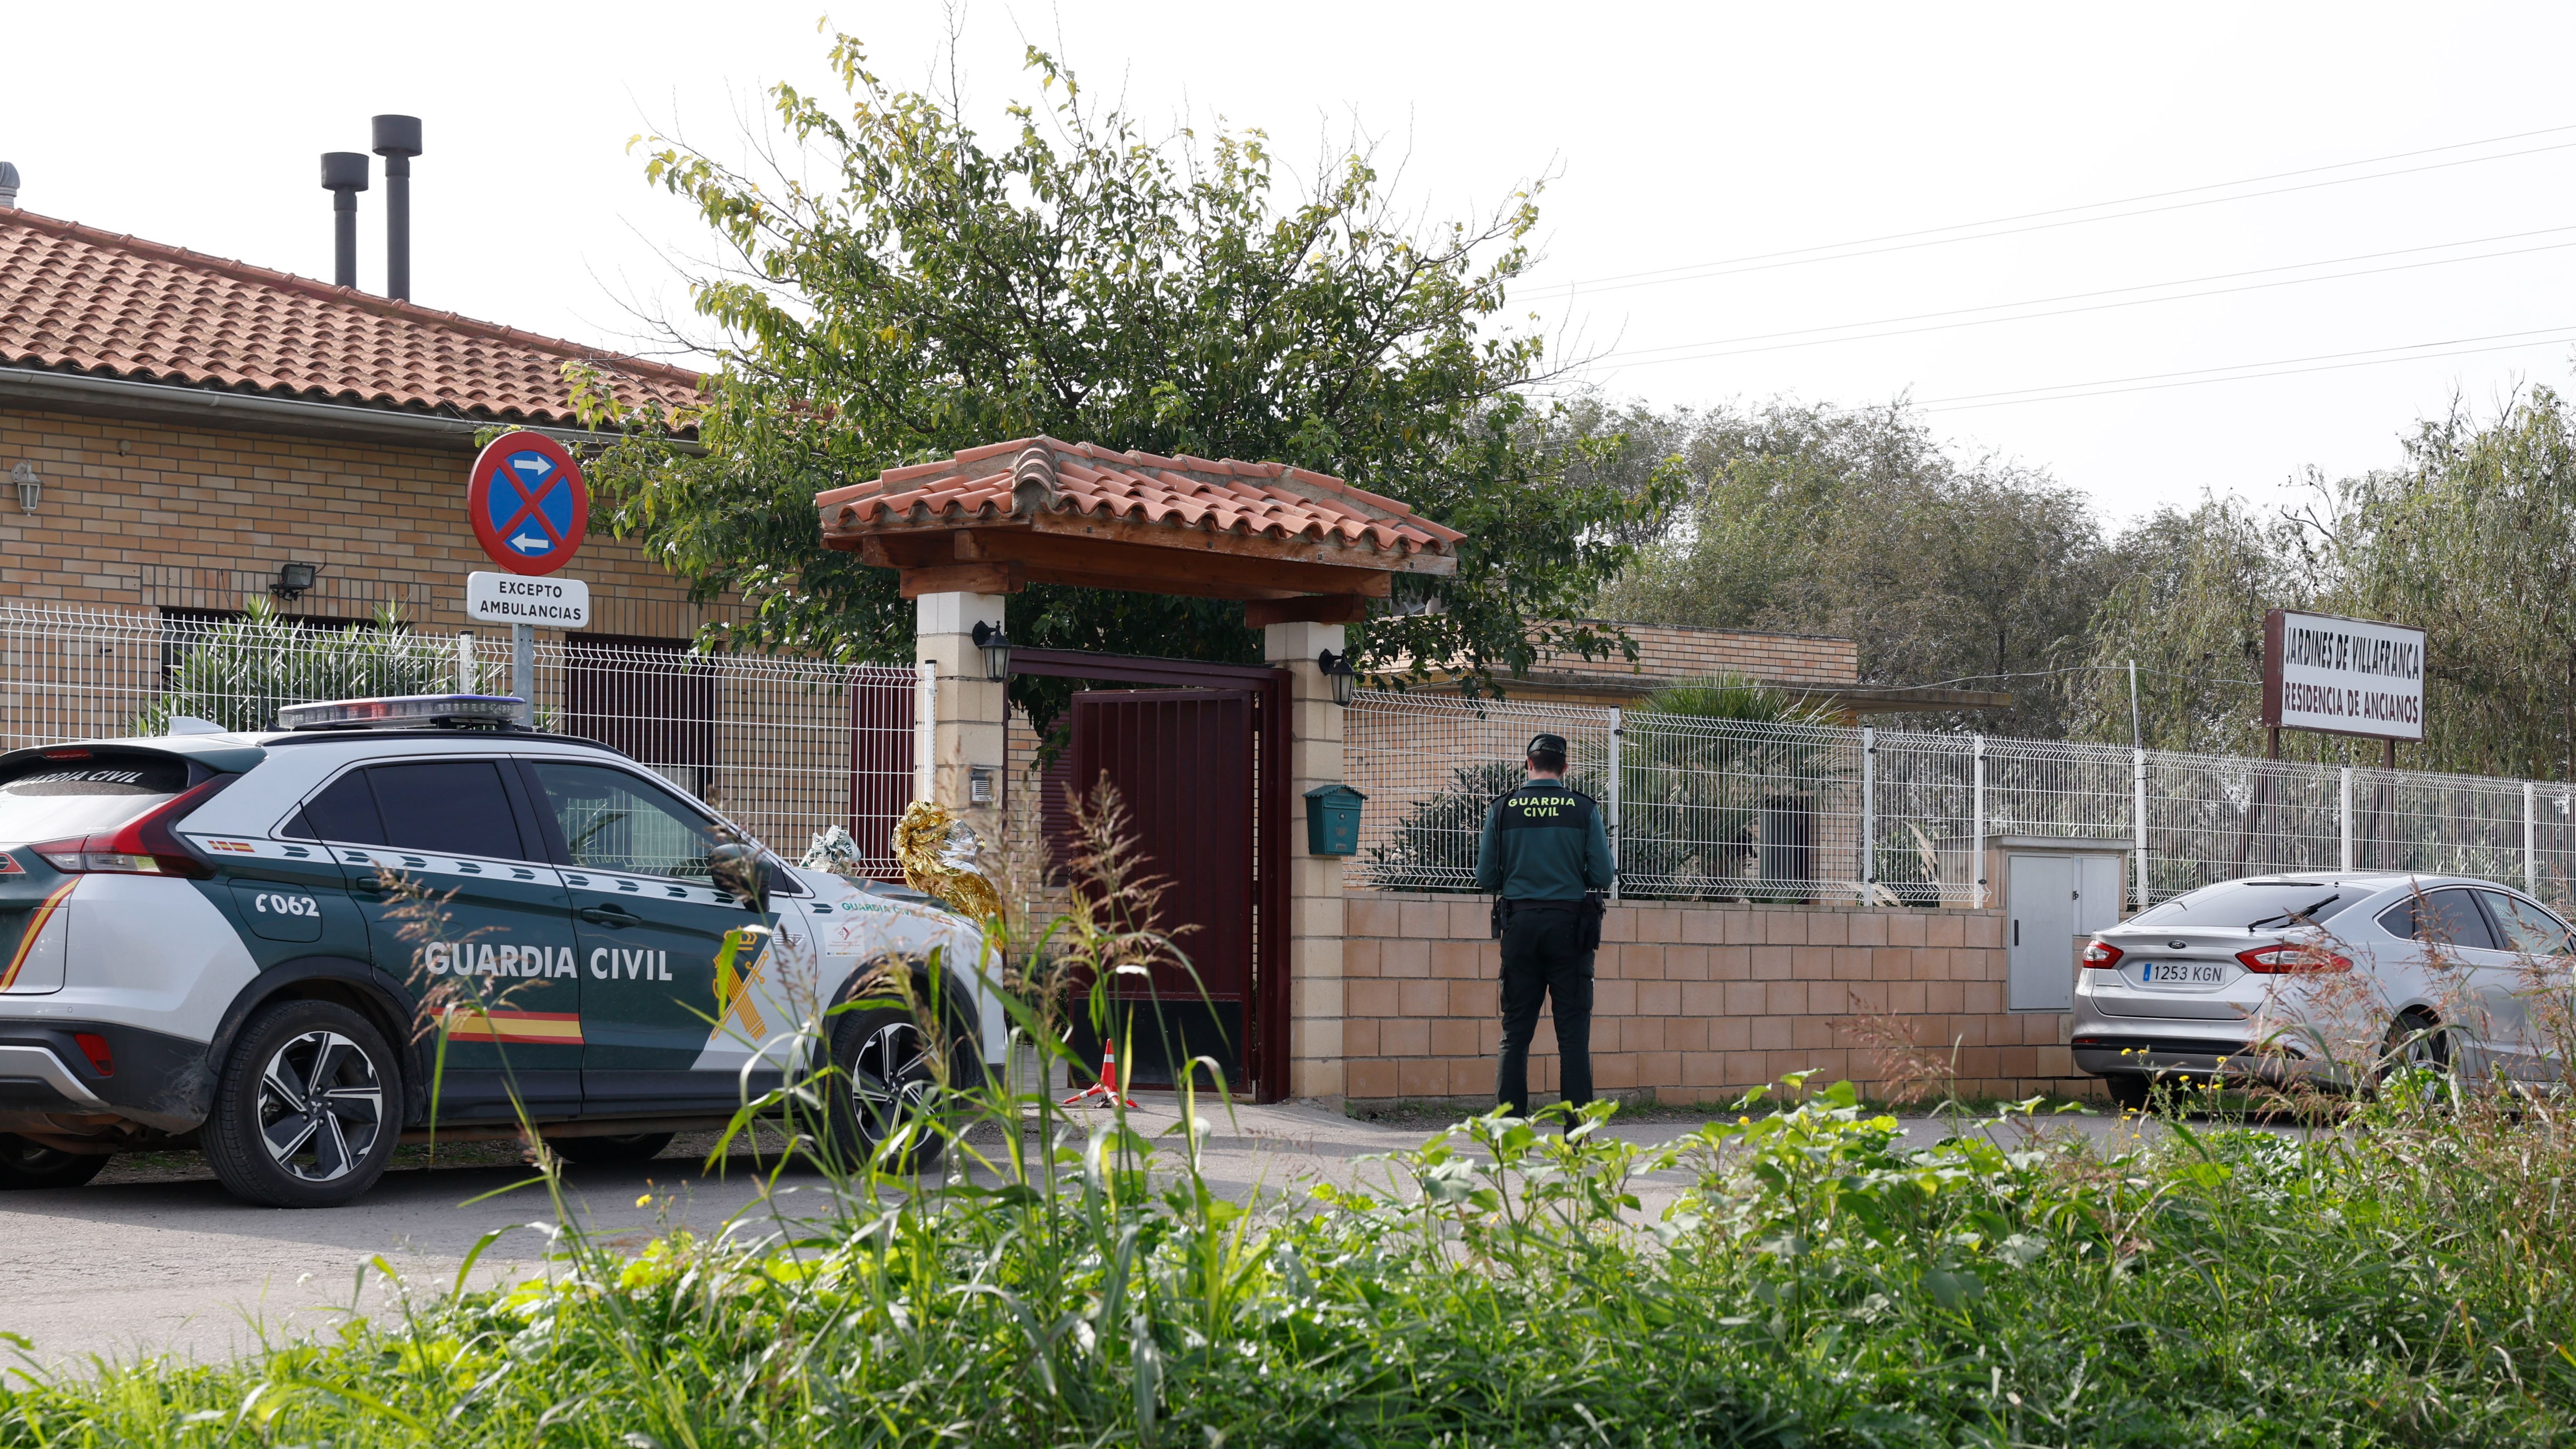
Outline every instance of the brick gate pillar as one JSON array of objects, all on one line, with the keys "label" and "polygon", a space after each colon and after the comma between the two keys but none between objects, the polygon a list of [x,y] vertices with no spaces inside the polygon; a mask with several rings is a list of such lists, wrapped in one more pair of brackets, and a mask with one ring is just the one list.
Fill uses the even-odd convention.
[{"label": "brick gate pillar", "polygon": [[1285,623],[1264,628],[1266,660],[1286,668],[1291,677],[1288,736],[1291,809],[1289,862],[1290,1096],[1338,1102],[1343,1094],[1343,861],[1308,853],[1303,793],[1314,786],[1344,781],[1343,713],[1316,661],[1321,650],[1344,651],[1346,630],[1340,625]]},{"label": "brick gate pillar", "polygon": [[1002,627],[1005,597],[997,594],[946,592],[921,594],[916,601],[916,662],[932,667],[934,686],[930,797],[992,838],[1004,787],[1007,684],[989,681],[983,658],[971,635],[978,622]]}]

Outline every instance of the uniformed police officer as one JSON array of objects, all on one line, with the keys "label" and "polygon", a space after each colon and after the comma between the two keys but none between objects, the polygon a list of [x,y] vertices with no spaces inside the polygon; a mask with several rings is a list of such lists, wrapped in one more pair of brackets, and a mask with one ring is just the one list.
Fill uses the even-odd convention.
[{"label": "uniformed police officer", "polygon": [[1589,1029],[1602,893],[1611,885],[1615,867],[1597,802],[1564,784],[1568,745],[1561,736],[1542,733],[1528,742],[1525,784],[1494,802],[1483,826],[1477,858],[1478,887],[1496,894],[1495,927],[1501,946],[1501,1012],[1503,1032],[1497,1077],[1497,1098],[1515,1117],[1528,1117],[1527,1055],[1544,995],[1553,1006],[1563,1101],[1578,1107],[1592,1100]]}]

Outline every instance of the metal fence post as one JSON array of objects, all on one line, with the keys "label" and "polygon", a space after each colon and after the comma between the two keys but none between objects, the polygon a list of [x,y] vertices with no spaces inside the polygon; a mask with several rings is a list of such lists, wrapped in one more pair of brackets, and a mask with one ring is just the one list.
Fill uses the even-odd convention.
[{"label": "metal fence post", "polygon": [[937,684],[936,665],[928,660],[916,665],[917,674],[913,753],[914,801],[927,801],[934,798],[936,776],[935,769]]},{"label": "metal fence post", "polygon": [[2538,868],[2536,850],[2536,785],[2526,780],[2522,785],[2523,805],[2523,847],[2525,889],[2536,898],[2538,894]]},{"label": "metal fence post", "polygon": [[534,626],[524,622],[512,624],[512,667],[513,693],[522,700],[523,723],[533,727],[537,720],[537,702],[535,697]]},{"label": "metal fence post", "polygon": [[1611,902],[1620,900],[1620,867],[1623,862],[1620,807],[1623,753],[1624,711],[1614,707],[1610,712],[1610,724],[1608,753],[1609,767],[1605,789],[1606,825],[1613,856],[1614,872],[1607,896]]},{"label": "metal fence post", "polygon": [[2340,783],[2339,807],[2340,869],[2346,871],[2354,870],[2355,850],[2352,803],[2353,769],[2348,766],[2339,767]]},{"label": "metal fence post", "polygon": [[2142,911],[2150,904],[2149,893],[2147,783],[2148,755],[2142,747],[2133,750],[2132,804],[2134,844],[2134,909]]},{"label": "metal fence post", "polygon": [[1986,742],[1982,734],[1973,736],[1974,766],[1972,797],[1972,827],[1970,845],[1971,868],[1974,872],[1974,907],[1984,909],[1987,897],[1985,829]]},{"label": "metal fence post", "polygon": [[1860,730],[1860,825],[1858,877],[1861,884],[1860,903],[1865,908],[1876,904],[1875,873],[1874,729],[1864,725]]}]

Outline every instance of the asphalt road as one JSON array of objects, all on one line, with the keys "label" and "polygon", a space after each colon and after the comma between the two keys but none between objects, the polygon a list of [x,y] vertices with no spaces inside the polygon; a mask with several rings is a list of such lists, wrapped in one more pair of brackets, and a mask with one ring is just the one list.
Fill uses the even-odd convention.
[{"label": "asphalt road", "polygon": [[[554,1214],[540,1189],[504,1190],[530,1175],[506,1160],[514,1149],[476,1143],[459,1165],[398,1165],[356,1205],[318,1212],[252,1208],[232,1200],[192,1154],[121,1162],[83,1189],[0,1194],[0,1329],[33,1340],[18,1364],[81,1372],[94,1360],[165,1354],[208,1361],[330,1329],[353,1311],[379,1317],[401,1311],[386,1267],[422,1294],[448,1291],[464,1258],[486,1231],[519,1225],[485,1252],[471,1278],[480,1287],[542,1273],[549,1237]],[[770,1186],[746,1156],[706,1169],[713,1138],[683,1139],[652,1164],[568,1169],[569,1206],[587,1228],[638,1245],[662,1230],[772,1232],[782,1220],[820,1213],[828,1187],[820,1176],[791,1170]],[[1358,1159],[1423,1141],[1424,1128],[1361,1122],[1311,1105],[1240,1108],[1213,1130],[1202,1161],[1213,1186],[1241,1201],[1263,1192],[1296,1191],[1319,1176],[1346,1184],[1385,1171]],[[1619,1135],[1643,1142],[1665,1141],[1694,1129],[1689,1121],[1627,1123]],[[2131,1130],[2103,1117],[2060,1117],[2049,1126],[2104,1138]],[[1687,1184],[1677,1175],[1640,1184],[1649,1211]],[[1175,1120],[1170,1108],[1149,1106],[1133,1119],[1150,1137]],[[1908,1121],[1911,1133],[1939,1136],[1939,1123]]]}]

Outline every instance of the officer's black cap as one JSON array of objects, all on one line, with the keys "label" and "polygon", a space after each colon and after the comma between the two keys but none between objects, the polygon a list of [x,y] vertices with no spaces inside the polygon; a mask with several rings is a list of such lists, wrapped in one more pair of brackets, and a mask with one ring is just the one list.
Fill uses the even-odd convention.
[{"label": "officer's black cap", "polygon": [[1567,741],[1561,736],[1550,733],[1540,733],[1531,739],[1526,750],[1527,756],[1536,757],[1545,755],[1564,756],[1568,751]]}]

